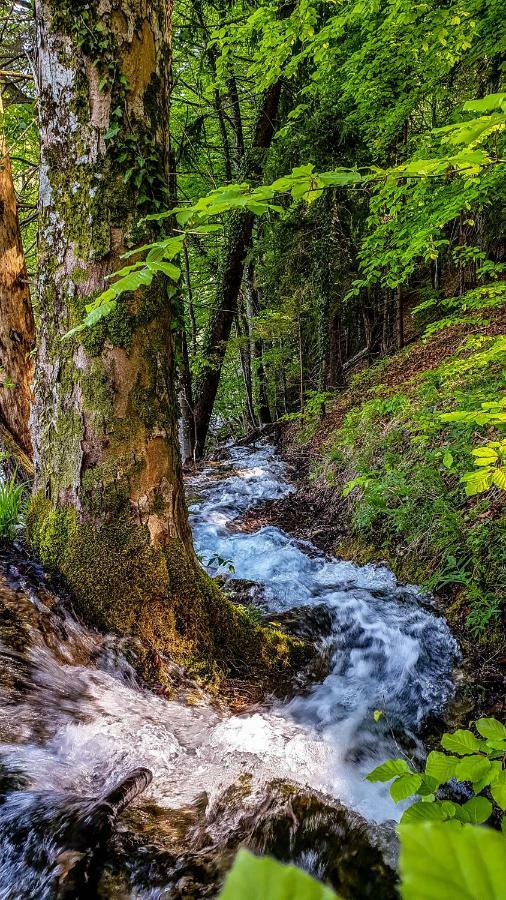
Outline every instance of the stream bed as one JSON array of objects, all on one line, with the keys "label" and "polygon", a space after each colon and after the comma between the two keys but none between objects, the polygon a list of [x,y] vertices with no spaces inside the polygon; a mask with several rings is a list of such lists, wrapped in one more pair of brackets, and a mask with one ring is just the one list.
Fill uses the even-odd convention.
[{"label": "stream bed", "polygon": [[[279,498],[291,491],[284,468],[272,447],[230,448],[224,459],[209,465],[190,482],[192,528],[197,551],[212,573],[256,582],[262,589],[262,604],[272,617],[297,608],[323,608],[331,626],[323,640],[329,663],[327,677],[287,701],[273,700],[242,715],[224,714],[203,692],[184,683],[175,700],[151,694],[139,682],[118,638],[98,634],[77,623],[46,588],[43,573],[7,564],[8,577],[0,581],[3,602],[2,635],[11,635],[1,648],[0,745],[0,899],[106,896],[116,898],[212,897],[239,843],[292,860],[336,885],[345,896],[395,896],[391,874],[382,868],[391,827],[402,811],[389,799],[388,786],[366,782],[363,776],[385,758],[399,755],[399,743],[423,755],[417,734],[425,718],[443,710],[453,692],[452,672],[458,651],[445,620],[434,615],[415,587],[399,585],[387,567],[357,565],[325,557],[272,526],[245,534],[233,523],[259,500]],[[84,864],[91,851],[68,836],[122,778],[142,766],[154,776],[120,819],[106,858],[95,862],[96,886]],[[357,889],[354,873],[358,848],[377,874]],[[349,861],[336,864],[336,846]],[[384,714],[375,722],[374,710]]]}]

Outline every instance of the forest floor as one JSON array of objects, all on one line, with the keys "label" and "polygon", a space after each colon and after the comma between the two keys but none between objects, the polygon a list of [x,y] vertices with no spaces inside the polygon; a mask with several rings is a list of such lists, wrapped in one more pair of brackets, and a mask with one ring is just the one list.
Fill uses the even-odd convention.
[{"label": "forest floor", "polygon": [[[281,500],[263,503],[251,510],[238,525],[248,531],[270,523],[330,554],[362,563],[385,561],[401,581],[419,584],[433,594],[437,611],[446,616],[462,650],[462,662],[457,677],[457,696],[444,725],[456,727],[482,714],[503,717],[506,711],[503,671],[506,663],[505,618],[506,580],[506,493],[494,488],[486,494],[467,498],[459,476],[473,467],[470,449],[491,437],[474,426],[441,424],[438,414],[459,408],[472,409],[504,393],[504,364],[487,352],[506,332],[506,313],[498,310],[478,330],[474,321],[442,330],[353,375],[347,388],[325,403],[320,415],[305,416],[280,426],[276,438],[297,492]],[[479,340],[484,348],[483,359],[470,365],[470,350]],[[360,480],[350,491],[350,482]]]}]

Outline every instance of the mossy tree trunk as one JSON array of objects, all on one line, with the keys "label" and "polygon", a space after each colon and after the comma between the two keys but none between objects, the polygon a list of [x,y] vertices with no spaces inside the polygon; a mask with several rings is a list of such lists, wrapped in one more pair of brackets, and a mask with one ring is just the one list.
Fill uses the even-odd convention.
[{"label": "mossy tree trunk", "polygon": [[104,324],[69,340],[64,334],[82,319],[85,305],[104,288],[106,277],[120,266],[120,255],[145,238],[136,225],[142,214],[167,204],[168,121],[170,73],[170,0],[121,0],[83,4],[77,0],[38,0],[36,7],[37,33],[37,68],[41,141],[39,310],[33,429],[36,474],[35,490],[28,519],[29,533],[44,562],[62,572],[73,592],[78,612],[96,625],[139,636],[158,651],[172,651],[180,658],[227,659],[219,645],[230,633],[242,635],[243,621],[201,571],[193,550],[184,496],[178,441],[171,311],[165,286],[161,282],[124,302]]},{"label": "mossy tree trunk", "polygon": [[34,368],[30,354],[34,344],[34,325],[28,280],[22,243],[12,171],[8,149],[2,129],[2,101],[0,95],[0,424],[4,426],[15,443],[29,457],[32,451],[28,422],[30,409],[30,384]]}]

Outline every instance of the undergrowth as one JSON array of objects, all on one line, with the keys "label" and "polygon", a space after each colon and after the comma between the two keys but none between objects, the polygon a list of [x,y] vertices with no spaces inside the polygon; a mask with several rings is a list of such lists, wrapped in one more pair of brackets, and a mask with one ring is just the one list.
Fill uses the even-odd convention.
[{"label": "undergrowth", "polygon": [[18,483],[14,474],[8,481],[0,481],[0,540],[13,540],[22,528],[24,523],[25,497],[25,486]]},{"label": "undergrowth", "polygon": [[[388,362],[366,372],[368,399],[353,406],[326,442],[319,470],[349,500],[351,538],[369,545],[393,563],[400,576],[436,591],[449,588],[457,598],[457,607],[473,637],[492,636],[506,598],[506,493],[495,486],[478,496],[467,497],[461,478],[473,467],[473,446],[504,436],[505,424],[478,428],[475,421],[443,422],[441,416],[462,406],[471,411],[503,395],[506,379],[506,343],[503,337],[491,338],[469,336],[457,351],[434,368],[391,387],[387,383]],[[364,397],[365,388],[359,375],[351,386],[352,397]]]}]

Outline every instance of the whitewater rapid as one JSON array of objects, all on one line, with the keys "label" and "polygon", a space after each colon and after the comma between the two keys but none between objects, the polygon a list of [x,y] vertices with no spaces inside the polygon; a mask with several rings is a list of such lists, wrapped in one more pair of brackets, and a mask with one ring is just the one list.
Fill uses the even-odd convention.
[{"label": "whitewater rapid", "polygon": [[[205,792],[209,811],[227,788],[249,775],[256,792],[274,778],[287,779],[344,802],[373,822],[399,818],[400,811],[390,798],[387,786],[367,782],[363,776],[382,760],[400,753],[391,733],[409,735],[416,743],[416,732],[426,715],[441,711],[452,694],[452,672],[457,650],[445,620],[432,614],[416,588],[399,585],[391,572],[383,566],[361,566],[325,557],[272,526],[248,534],[235,528],[234,521],[259,500],[285,497],[291,490],[284,467],[270,446],[262,445],[255,449],[231,448],[225,460],[208,466],[190,483],[190,492],[198,497],[189,508],[196,550],[213,575],[221,570],[231,578],[252,580],[262,585],[266,608],[273,613],[296,607],[324,605],[333,624],[327,642],[332,664],[325,680],[289,702],[273,701],[252,713],[241,715],[219,713],[202,693],[191,700],[169,700],[145,690],[113,642],[66,618],[63,640],[55,653],[36,635],[30,653],[30,686],[13,702],[6,692],[0,699],[0,760],[6,770],[22,777],[25,786],[8,794],[0,810],[0,898],[14,897],[13,885],[34,876],[39,898],[46,896],[35,874],[28,875],[30,852],[21,853],[15,836],[20,820],[28,822],[40,805],[77,797],[95,796],[109,789],[133,768],[143,766],[151,770],[154,779],[142,798],[171,811],[189,805]],[[43,609],[44,598],[31,591],[32,604]],[[384,715],[375,722],[374,711],[380,709]]]}]

